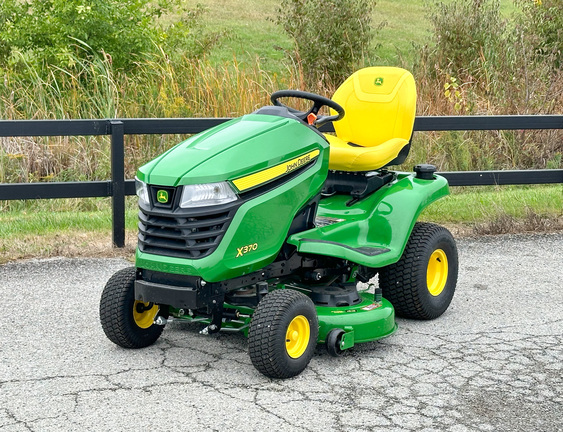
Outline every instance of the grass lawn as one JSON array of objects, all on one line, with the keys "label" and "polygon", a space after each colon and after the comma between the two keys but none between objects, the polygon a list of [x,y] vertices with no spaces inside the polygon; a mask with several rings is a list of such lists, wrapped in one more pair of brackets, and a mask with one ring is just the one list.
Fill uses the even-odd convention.
[{"label": "grass lawn", "polygon": [[263,68],[274,73],[283,73],[284,67],[283,61],[286,57],[285,51],[290,50],[292,45],[290,41],[281,28],[274,23],[277,9],[279,3],[271,0],[258,1],[254,0],[204,0],[199,2],[206,7],[205,26],[214,31],[226,31],[226,35],[219,46],[212,51],[210,58],[211,62],[224,63],[232,62],[235,57],[242,66],[246,63],[253,64],[258,57]]},{"label": "grass lawn", "polygon": [[433,222],[451,224],[469,228],[476,234],[494,234],[527,231],[546,231],[563,229],[563,185],[538,185],[532,186],[467,187],[459,188],[451,188],[452,192],[450,196],[431,205],[422,213],[422,219]]}]

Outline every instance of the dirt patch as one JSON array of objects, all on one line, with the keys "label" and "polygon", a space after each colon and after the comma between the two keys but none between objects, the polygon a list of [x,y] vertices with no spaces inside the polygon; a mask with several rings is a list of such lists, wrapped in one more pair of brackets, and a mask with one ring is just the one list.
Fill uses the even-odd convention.
[{"label": "dirt patch", "polygon": [[563,230],[563,215],[555,218],[543,216],[536,213],[529,208],[525,218],[516,218],[505,213],[502,214],[490,221],[477,224],[473,227],[473,234],[480,235],[514,234],[519,233],[527,233],[554,232]]},{"label": "dirt patch", "polygon": [[136,243],[136,233],[128,232],[126,236],[126,244],[124,248],[113,248],[111,234],[102,232],[91,232],[73,231],[63,233],[40,235],[28,235],[21,237],[11,237],[7,239],[0,239],[0,264],[12,261],[34,258],[45,258],[58,256],[73,257],[122,257],[133,262]]}]

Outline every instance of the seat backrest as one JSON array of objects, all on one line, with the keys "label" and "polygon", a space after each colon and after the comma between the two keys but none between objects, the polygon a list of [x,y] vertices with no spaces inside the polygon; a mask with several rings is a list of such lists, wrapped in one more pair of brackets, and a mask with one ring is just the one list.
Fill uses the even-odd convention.
[{"label": "seat backrest", "polygon": [[375,146],[393,138],[402,138],[410,141],[414,122],[416,107],[416,90],[414,78],[411,73],[403,69],[394,67],[370,67],[355,71],[337,90],[331,99],[343,106],[346,113],[343,119],[334,123],[336,134],[342,140],[366,147]]}]

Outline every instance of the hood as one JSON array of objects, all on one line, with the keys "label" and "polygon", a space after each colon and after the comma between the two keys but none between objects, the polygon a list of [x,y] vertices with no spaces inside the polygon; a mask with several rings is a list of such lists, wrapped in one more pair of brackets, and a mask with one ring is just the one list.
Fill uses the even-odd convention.
[{"label": "hood", "polygon": [[150,184],[168,186],[209,183],[231,180],[269,168],[299,156],[308,151],[328,146],[319,135],[297,120],[276,116],[256,114],[250,114],[222,124],[190,138],[177,145],[162,155],[140,168],[137,175],[142,180]]}]

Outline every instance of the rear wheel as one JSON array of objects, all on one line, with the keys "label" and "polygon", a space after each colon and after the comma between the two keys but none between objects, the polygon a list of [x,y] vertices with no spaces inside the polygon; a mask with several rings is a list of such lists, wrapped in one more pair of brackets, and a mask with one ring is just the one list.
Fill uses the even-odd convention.
[{"label": "rear wheel", "polygon": [[108,339],[120,346],[126,348],[141,348],[153,344],[160,336],[163,330],[163,326],[155,325],[154,320],[159,312],[159,306],[151,303],[146,303],[135,300],[134,295],[134,285],[136,277],[136,270],[133,266],[118,271],[109,279],[102,293],[100,304],[100,319],[102,327]]},{"label": "rear wheel", "polygon": [[433,319],[443,314],[450,304],[454,294],[457,281],[458,269],[458,257],[456,244],[450,232],[444,227],[428,223],[416,223],[400,260],[396,263],[379,270],[379,281],[384,297],[392,303],[398,316],[417,319]]},{"label": "rear wheel", "polygon": [[318,321],[315,307],[312,301],[305,294],[289,289],[275,290],[268,294],[260,301],[252,318],[249,331],[249,354],[252,362],[258,371],[271,378],[287,378],[298,375],[306,368],[314,353],[318,335]]}]

